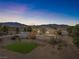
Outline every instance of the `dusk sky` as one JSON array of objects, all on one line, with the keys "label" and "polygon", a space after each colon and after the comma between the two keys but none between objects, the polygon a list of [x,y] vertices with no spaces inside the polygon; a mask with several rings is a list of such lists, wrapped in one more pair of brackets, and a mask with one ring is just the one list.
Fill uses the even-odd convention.
[{"label": "dusk sky", "polygon": [[33,25],[48,24],[65,24],[72,25],[79,24],[79,0],[0,0],[0,22],[18,22],[29,25]]}]

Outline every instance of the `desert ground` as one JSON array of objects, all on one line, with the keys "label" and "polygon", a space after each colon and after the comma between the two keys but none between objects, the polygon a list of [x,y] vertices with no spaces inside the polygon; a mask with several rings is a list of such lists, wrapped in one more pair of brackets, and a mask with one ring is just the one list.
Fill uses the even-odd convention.
[{"label": "desert ground", "polygon": [[77,47],[72,43],[72,39],[74,39],[68,36],[63,36],[62,38],[65,42],[67,45],[67,47],[65,47],[62,49],[58,50],[57,47],[57,46],[50,45],[49,43],[45,41],[45,42],[42,40],[37,40],[39,39],[34,40],[28,39],[29,40],[25,39],[21,40],[24,41],[31,41],[35,42],[39,44],[39,46],[33,50],[32,51],[32,52],[26,54],[22,54],[15,52],[10,51],[3,48],[2,46],[8,44],[12,43],[14,41],[8,41],[1,43],[0,44],[0,59],[79,59],[79,51]]}]

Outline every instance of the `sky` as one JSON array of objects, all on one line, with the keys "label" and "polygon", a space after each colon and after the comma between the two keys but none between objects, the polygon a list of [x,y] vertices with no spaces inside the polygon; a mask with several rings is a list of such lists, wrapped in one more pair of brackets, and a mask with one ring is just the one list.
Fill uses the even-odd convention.
[{"label": "sky", "polygon": [[0,22],[17,22],[22,23],[28,25],[33,25],[48,24],[65,24],[72,25],[79,24],[79,0],[0,0]]}]

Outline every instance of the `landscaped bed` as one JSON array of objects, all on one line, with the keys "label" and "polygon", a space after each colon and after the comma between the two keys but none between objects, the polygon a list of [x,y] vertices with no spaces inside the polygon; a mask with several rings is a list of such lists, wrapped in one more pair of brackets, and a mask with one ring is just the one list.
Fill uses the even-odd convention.
[{"label": "landscaped bed", "polygon": [[5,48],[11,51],[17,52],[25,54],[30,52],[39,45],[33,42],[16,42],[5,46]]}]

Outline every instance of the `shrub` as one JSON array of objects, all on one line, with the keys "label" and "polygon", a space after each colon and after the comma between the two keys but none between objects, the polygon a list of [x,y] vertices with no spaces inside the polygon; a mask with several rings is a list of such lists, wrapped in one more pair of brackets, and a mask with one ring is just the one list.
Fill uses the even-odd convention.
[{"label": "shrub", "polygon": [[73,30],[72,30],[74,35],[73,36],[74,39],[73,42],[79,49],[79,25],[75,25],[77,26],[74,26]]},{"label": "shrub", "polygon": [[75,37],[73,41],[73,42],[79,49],[79,37]]},{"label": "shrub", "polygon": [[13,40],[20,40],[19,36],[14,36],[10,39]]},{"label": "shrub", "polygon": [[51,39],[50,37],[49,43],[55,45],[61,43],[61,40],[53,37]]},{"label": "shrub", "polygon": [[50,37],[49,43],[53,45],[56,45],[57,43],[56,39],[52,37],[51,39]]},{"label": "shrub", "polygon": [[31,32],[29,35],[29,39],[36,39],[36,33],[35,32]]},{"label": "shrub", "polygon": [[63,49],[65,47],[63,43],[60,43],[57,48],[59,50]]},{"label": "shrub", "polygon": [[65,47],[67,47],[67,46],[66,42],[62,41],[64,40],[53,38],[54,37],[50,38],[49,43],[53,45],[57,45],[57,49],[59,50]]},{"label": "shrub", "polygon": [[32,32],[32,27],[30,26],[29,25],[26,31],[28,32]]}]

